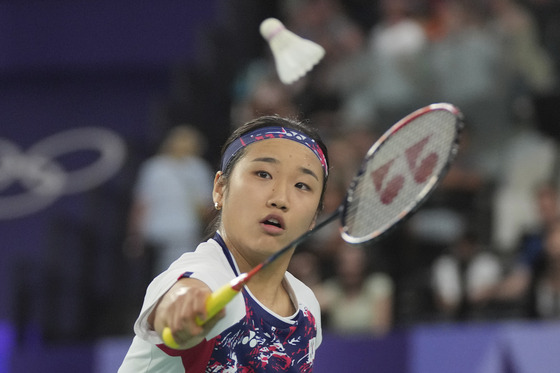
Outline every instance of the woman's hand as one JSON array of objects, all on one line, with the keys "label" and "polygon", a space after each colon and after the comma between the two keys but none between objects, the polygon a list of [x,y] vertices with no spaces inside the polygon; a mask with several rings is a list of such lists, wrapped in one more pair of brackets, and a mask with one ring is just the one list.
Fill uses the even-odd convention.
[{"label": "woman's hand", "polygon": [[206,321],[206,301],[212,292],[208,286],[199,280],[193,279],[185,278],[178,280],[161,299],[149,318],[150,323],[158,334],[162,335],[164,327],[169,327],[175,341],[179,346],[179,349],[187,349],[192,347],[199,343],[204,339],[208,332],[225,314],[223,310],[202,326],[197,324],[196,317]]}]

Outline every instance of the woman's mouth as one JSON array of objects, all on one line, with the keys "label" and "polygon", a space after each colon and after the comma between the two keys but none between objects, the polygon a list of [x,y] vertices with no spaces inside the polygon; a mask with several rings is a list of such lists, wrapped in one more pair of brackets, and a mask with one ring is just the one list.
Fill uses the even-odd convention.
[{"label": "woman's mouth", "polygon": [[282,233],[285,229],[284,228],[284,222],[282,218],[277,216],[268,216],[260,222],[263,228],[267,233],[272,234],[278,234]]}]

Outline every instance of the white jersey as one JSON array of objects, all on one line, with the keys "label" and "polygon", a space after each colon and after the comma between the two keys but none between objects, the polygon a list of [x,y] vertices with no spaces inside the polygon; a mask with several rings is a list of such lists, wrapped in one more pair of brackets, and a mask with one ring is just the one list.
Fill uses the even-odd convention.
[{"label": "white jersey", "polygon": [[140,315],[134,326],[135,337],[118,373],[170,372],[311,372],[316,349],[322,340],[319,304],[312,291],[300,281],[287,272],[284,279],[284,284],[297,310],[295,314],[289,317],[279,316],[262,305],[246,288],[226,306],[226,316],[212,328],[204,341],[189,350],[174,350],[165,346],[160,336],[150,328],[147,319],[159,300],[178,279],[184,277],[195,278],[204,282],[214,291],[237,276],[239,269],[220,236],[216,234],[215,238],[199,245],[195,252],[184,254],[164,272],[154,279],[148,287]]}]

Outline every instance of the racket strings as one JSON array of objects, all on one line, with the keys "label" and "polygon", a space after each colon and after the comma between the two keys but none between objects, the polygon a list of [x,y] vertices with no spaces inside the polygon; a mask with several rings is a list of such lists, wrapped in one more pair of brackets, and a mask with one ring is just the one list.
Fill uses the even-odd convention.
[{"label": "racket strings", "polygon": [[385,139],[364,161],[361,171],[355,179],[347,200],[343,218],[343,230],[346,236],[352,238],[358,242],[368,240],[382,233],[419,204],[432,189],[454,154],[457,134],[456,115],[446,110],[435,110],[416,117],[389,134]]}]

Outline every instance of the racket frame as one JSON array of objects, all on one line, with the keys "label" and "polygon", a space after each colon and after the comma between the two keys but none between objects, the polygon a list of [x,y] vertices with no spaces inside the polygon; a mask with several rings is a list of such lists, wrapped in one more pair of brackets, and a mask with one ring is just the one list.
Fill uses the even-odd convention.
[{"label": "racket frame", "polygon": [[[368,151],[362,162],[359,170],[351,183],[340,209],[341,226],[340,231],[343,240],[351,244],[362,244],[368,242],[374,242],[380,239],[386,234],[392,231],[412,215],[436,189],[437,185],[442,181],[443,177],[448,171],[455,158],[459,148],[459,142],[461,133],[464,126],[464,117],[460,110],[454,105],[447,103],[435,103],[419,109],[411,113],[396,123],[383,134]],[[353,195],[359,180],[366,170],[368,161],[373,158],[394,134],[401,130],[419,117],[431,112],[440,110],[447,111],[455,117],[455,135],[444,165],[437,174],[431,176],[422,190],[410,204],[393,219],[389,221],[382,227],[373,231],[368,235],[361,237],[356,237],[347,233],[347,226],[345,220],[346,211],[353,199]]]}]

